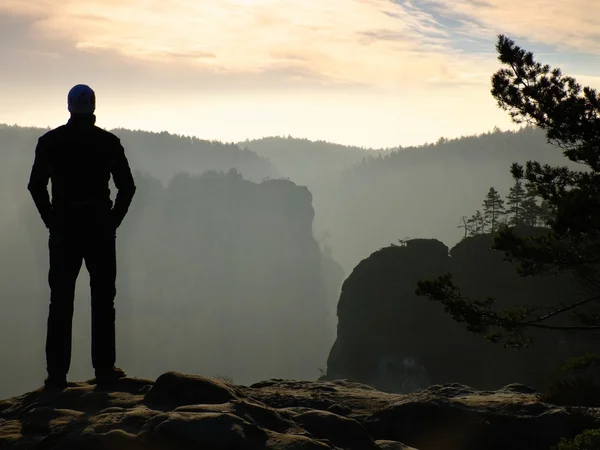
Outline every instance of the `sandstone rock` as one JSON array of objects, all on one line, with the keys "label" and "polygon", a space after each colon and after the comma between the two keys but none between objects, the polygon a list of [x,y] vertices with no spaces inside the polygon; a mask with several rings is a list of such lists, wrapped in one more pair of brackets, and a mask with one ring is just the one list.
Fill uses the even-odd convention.
[{"label": "sandstone rock", "polygon": [[149,420],[161,414],[160,412],[149,409],[143,406],[139,406],[128,410],[112,412],[107,412],[103,411],[89,419],[88,424],[85,431],[89,433],[95,433],[99,434],[106,433],[119,429],[136,434]]},{"label": "sandstone rock", "polygon": [[[332,382],[322,381],[272,380],[252,386],[228,386],[208,378],[171,372],[162,376],[154,383],[142,384],[151,388],[144,397],[140,383],[127,380],[112,391],[101,390],[89,383],[74,383],[63,392],[53,393],[39,390],[0,402],[0,449],[16,450],[36,448],[50,450],[195,450],[199,448],[235,450],[487,450],[546,450],[563,437],[571,438],[586,428],[600,428],[600,412],[593,408],[565,408],[540,402],[540,395],[521,385],[511,385],[496,391],[481,391],[459,384],[435,385],[416,393],[405,395],[385,393],[361,384],[344,381]],[[333,410],[343,411],[344,415],[335,414]]]},{"label": "sandstone rock", "polygon": [[526,394],[538,394],[539,392],[535,389],[525,385],[516,383],[514,383],[503,387],[501,390],[510,392],[514,392]]},{"label": "sandstone rock", "polygon": [[195,375],[186,375],[175,372],[167,372],[159,377],[154,385],[147,393],[145,397],[146,402],[152,405],[163,408],[173,408],[184,405],[203,404],[213,404],[226,403],[236,398],[234,390],[223,383],[215,380]]},{"label": "sandstone rock", "polygon": [[265,447],[271,450],[332,450],[335,448],[324,442],[320,441],[301,435],[290,435],[271,432]]},{"label": "sandstone rock", "polygon": [[400,442],[396,441],[384,440],[379,440],[375,442],[379,447],[382,450],[417,450],[412,447],[409,447]]},{"label": "sandstone rock", "polygon": [[489,450],[518,449],[547,449],[558,441],[561,436],[570,435],[578,431],[564,409],[539,403],[536,395],[506,391],[482,392],[459,386],[438,386],[407,397],[377,412],[365,421],[365,426],[376,439],[388,439],[397,440],[424,450],[449,450],[459,448],[463,450],[484,449]]},{"label": "sandstone rock", "polygon": [[10,445],[18,443],[23,437],[21,433],[22,425],[20,421],[16,420],[10,420],[0,419],[0,448],[9,447]]},{"label": "sandstone rock", "polygon": [[198,448],[208,448],[216,450],[251,450],[258,449],[265,442],[267,437],[265,432],[259,428],[232,414],[222,413],[207,413],[173,412],[152,430],[152,436],[145,436],[149,440],[156,440],[171,446],[175,445],[179,448],[187,446]]},{"label": "sandstone rock", "polygon": [[374,442],[370,437],[368,433],[358,421],[329,412],[323,411],[308,411],[298,415],[293,419],[309,432],[313,436],[317,438],[326,439],[341,448],[352,450],[373,450],[377,448]]},{"label": "sandstone rock", "polygon": [[48,407],[37,407],[28,411],[21,416],[22,432],[25,434],[46,434],[53,430],[63,427],[81,418],[84,414],[83,412],[60,409],[55,409]]}]

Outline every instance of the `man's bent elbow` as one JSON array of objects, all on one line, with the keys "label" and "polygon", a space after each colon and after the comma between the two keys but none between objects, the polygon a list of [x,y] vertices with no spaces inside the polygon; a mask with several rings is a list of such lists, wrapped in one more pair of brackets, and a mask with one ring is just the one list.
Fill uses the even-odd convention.
[{"label": "man's bent elbow", "polygon": [[36,198],[41,189],[39,185],[33,182],[29,182],[27,186],[27,189],[30,193],[32,197]]},{"label": "man's bent elbow", "polygon": [[136,188],[135,184],[130,185],[127,190],[127,195],[129,198],[133,198],[136,192]]}]

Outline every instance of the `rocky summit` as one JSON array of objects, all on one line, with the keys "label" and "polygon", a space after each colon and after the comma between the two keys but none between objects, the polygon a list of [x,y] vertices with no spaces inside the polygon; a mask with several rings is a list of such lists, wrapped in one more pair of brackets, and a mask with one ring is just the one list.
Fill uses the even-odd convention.
[{"label": "rocky summit", "polygon": [[344,380],[326,381],[269,380],[249,386],[237,386],[222,380],[168,371],[155,381],[128,377],[103,388],[92,382],[71,383],[62,391],[39,389],[21,396],[0,401],[0,449],[58,449],[164,450],[168,449],[255,450],[324,450],[328,449],[371,450],[419,449],[424,450],[525,450],[548,449],[562,437],[572,436],[587,428],[600,427],[600,416],[595,408],[565,408],[541,402],[539,393],[523,385],[510,385],[496,391],[478,391],[459,384],[439,385],[411,394],[393,394],[381,392],[369,386]]}]

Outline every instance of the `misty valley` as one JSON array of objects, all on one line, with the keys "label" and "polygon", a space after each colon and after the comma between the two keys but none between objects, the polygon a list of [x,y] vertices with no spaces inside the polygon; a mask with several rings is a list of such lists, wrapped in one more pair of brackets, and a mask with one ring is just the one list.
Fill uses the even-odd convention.
[{"label": "misty valley", "polygon": [[[505,197],[514,183],[508,170],[511,163],[531,159],[550,164],[564,164],[564,157],[537,129],[526,127],[516,132],[495,131],[416,147],[373,150],[291,138],[278,137],[228,144],[169,134],[117,129],[133,169],[138,191],[129,213],[118,232],[117,333],[119,362],[138,377],[153,378],[169,370],[221,377],[246,385],[271,378],[304,379],[350,378],[392,392],[410,392],[437,383],[461,382],[477,388],[494,389],[516,381],[543,388],[560,362],[587,349],[585,341],[557,334],[541,338],[540,348],[517,351],[491,345],[448,317],[441,306],[414,295],[416,281],[452,271],[472,295],[496,295],[501,303],[520,298],[529,302],[541,302],[549,295],[580,294],[571,280],[522,280],[497,251],[492,253],[489,235],[479,232],[463,240],[460,218],[477,210],[491,185]],[[45,130],[5,125],[0,126],[0,177],[3,212],[0,221],[2,251],[0,337],[1,347],[0,398],[36,388],[44,371],[44,343],[47,308],[47,234],[25,187],[37,139]],[[89,379],[89,278],[83,269],[77,283],[71,378]]]}]

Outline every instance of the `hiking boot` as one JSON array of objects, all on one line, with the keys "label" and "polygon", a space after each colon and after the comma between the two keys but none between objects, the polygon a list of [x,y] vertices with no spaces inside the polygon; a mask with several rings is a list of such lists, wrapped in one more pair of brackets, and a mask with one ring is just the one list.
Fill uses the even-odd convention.
[{"label": "hiking boot", "polygon": [[64,390],[67,386],[67,382],[66,375],[49,375],[44,382],[44,388],[48,390]]},{"label": "hiking boot", "polygon": [[97,384],[107,383],[115,381],[119,379],[124,378],[128,375],[126,373],[123,369],[115,367],[110,368],[99,368],[95,370],[96,380]]}]

